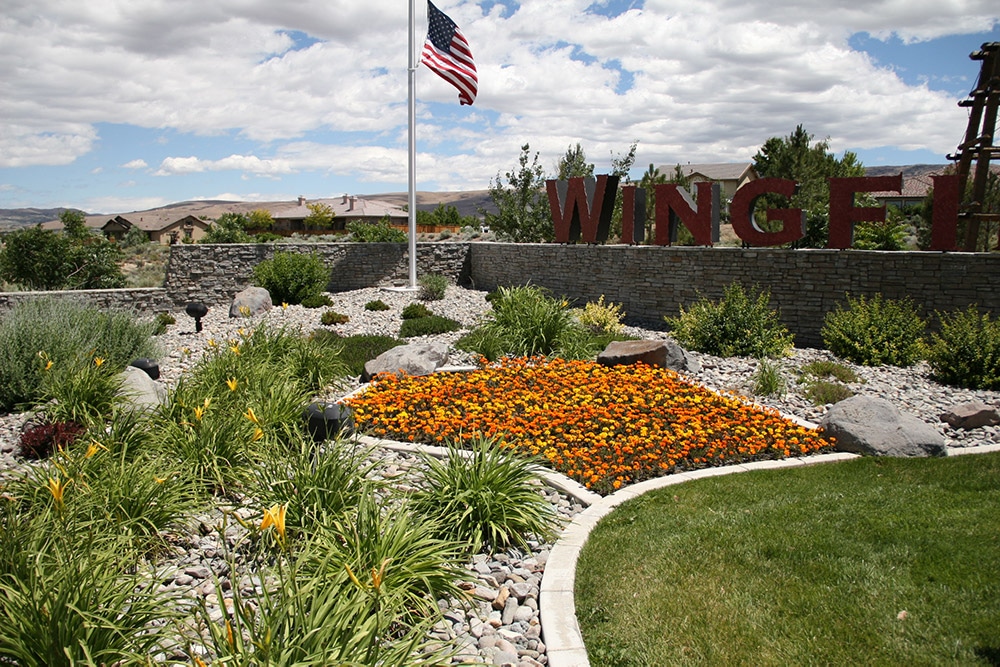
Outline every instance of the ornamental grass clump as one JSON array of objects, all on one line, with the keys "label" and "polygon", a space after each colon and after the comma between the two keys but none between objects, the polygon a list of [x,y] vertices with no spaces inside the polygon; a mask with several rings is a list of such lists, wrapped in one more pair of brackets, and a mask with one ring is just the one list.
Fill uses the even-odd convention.
[{"label": "ornamental grass clump", "polygon": [[856,299],[846,296],[847,308],[838,303],[834,311],[827,313],[821,333],[824,343],[830,351],[840,357],[861,365],[876,366],[885,364],[903,367],[911,366],[923,356],[923,338],[926,324],[919,316],[912,300],[907,298],[899,300],[884,299],[880,293],[867,300],[863,294]]},{"label": "ornamental grass clump", "polygon": [[310,338],[326,346],[338,348],[337,357],[346,369],[348,375],[356,376],[361,374],[365,363],[392,348],[406,343],[405,341],[392,336],[370,335],[354,335],[342,337],[335,332],[327,330],[317,330],[311,334]]},{"label": "ornamental grass clump", "polygon": [[451,284],[446,276],[438,274],[425,274],[419,278],[418,283],[420,288],[419,295],[419,299],[426,301],[435,301],[443,299],[447,288]]},{"label": "ornamental grass clump", "polygon": [[793,338],[784,324],[779,320],[778,313],[770,307],[770,293],[754,288],[747,292],[741,284],[734,282],[725,288],[722,298],[718,302],[703,298],[688,308],[681,307],[679,316],[664,318],[678,342],[684,346],[697,351],[723,357],[735,356],[761,358],[783,356],[792,346]]},{"label": "ornamental grass clump", "polygon": [[0,410],[9,411],[21,406],[38,403],[43,377],[41,371],[51,360],[53,369],[82,357],[103,358],[106,371],[120,372],[136,357],[156,357],[157,350],[152,334],[156,326],[154,322],[140,320],[133,313],[122,311],[105,311],[73,301],[45,298],[28,300],[17,305],[0,318]]},{"label": "ornamental grass clump", "polygon": [[540,355],[570,359],[586,358],[595,355],[601,345],[573,315],[566,300],[553,298],[541,288],[531,285],[508,288],[502,286],[491,300],[492,310],[486,314],[485,320],[456,344],[460,349],[478,353],[491,362],[503,356],[533,356]]},{"label": "ornamental grass clump", "polygon": [[980,313],[975,305],[971,305],[966,310],[938,315],[941,324],[939,332],[932,334],[927,356],[933,379],[944,384],[973,389],[1000,390],[1000,320],[991,319],[990,313]]},{"label": "ornamental grass clump", "polygon": [[721,395],[690,383],[675,372],[643,365],[606,367],[591,361],[532,358],[509,358],[472,372],[415,377],[384,374],[364,393],[349,400],[356,427],[381,437],[432,444],[486,437],[528,456],[542,456],[549,465],[601,494],[635,482],[677,472],[732,463],[806,455],[830,447],[820,432],[786,421],[774,410],[755,407],[735,396]]},{"label": "ornamental grass clump", "polygon": [[482,550],[492,553],[515,545],[530,553],[528,539],[533,536],[541,539],[550,538],[557,521],[552,506],[539,490],[539,479],[532,460],[511,450],[501,448],[494,439],[476,437],[460,444],[449,443],[447,457],[442,461],[428,455],[421,456],[427,469],[418,489],[411,497],[411,505],[416,513],[430,520],[438,520],[438,532],[442,538],[467,544],[470,553],[478,553]]}]

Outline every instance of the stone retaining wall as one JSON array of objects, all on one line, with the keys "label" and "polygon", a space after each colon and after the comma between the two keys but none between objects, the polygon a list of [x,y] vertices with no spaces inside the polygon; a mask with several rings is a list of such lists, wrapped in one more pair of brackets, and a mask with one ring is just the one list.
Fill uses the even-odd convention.
[{"label": "stone retaining wall", "polygon": [[735,280],[747,285],[757,284],[771,291],[771,305],[777,307],[799,346],[822,347],[820,332],[825,314],[844,301],[845,292],[853,296],[879,293],[888,298],[911,297],[928,317],[936,311],[963,309],[973,303],[994,313],[1000,313],[1000,253],[956,253],[714,248],[477,243],[471,245],[472,283],[479,289],[490,290],[502,285],[536,284],[578,301],[595,300],[603,294],[608,301],[622,304],[628,316],[649,324],[662,322],[663,315],[676,315],[681,305],[691,305],[701,295],[715,300]]},{"label": "stone retaining wall", "polygon": [[[630,319],[654,325],[701,297],[718,298],[726,286],[735,281],[770,289],[772,306],[777,307],[799,346],[821,347],[820,331],[825,314],[844,301],[844,295],[883,295],[888,298],[911,297],[928,317],[936,311],[962,309],[973,303],[993,313],[1000,313],[1000,253],[896,252],[576,245],[479,243],[419,243],[418,248],[418,275],[440,272],[460,284],[485,290],[530,283],[582,302],[604,295],[606,300],[622,304]],[[319,254],[332,272],[328,291],[335,292],[408,282],[408,255],[406,243],[333,243],[172,245],[165,288],[55,292],[41,293],[52,297],[84,299],[102,307],[133,307],[142,312],[176,310],[192,300],[218,306],[251,283],[253,266],[272,257],[275,250]],[[0,310],[39,293],[0,293]]]}]

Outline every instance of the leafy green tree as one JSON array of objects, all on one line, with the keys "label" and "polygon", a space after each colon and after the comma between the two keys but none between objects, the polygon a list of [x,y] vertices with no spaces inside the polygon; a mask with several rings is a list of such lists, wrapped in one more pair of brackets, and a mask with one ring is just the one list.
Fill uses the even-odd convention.
[{"label": "leafy green tree", "polygon": [[150,237],[146,232],[137,226],[131,226],[123,236],[120,242],[121,246],[127,248],[137,247],[150,242]]},{"label": "leafy green tree", "polygon": [[249,225],[249,220],[245,214],[228,212],[222,214],[214,222],[201,240],[201,244],[228,243],[252,243],[252,239],[246,230]]},{"label": "leafy green tree", "polygon": [[68,209],[61,212],[59,218],[63,225],[63,229],[65,234],[72,239],[77,240],[81,240],[91,236],[91,233],[86,225],[86,218],[82,211]]},{"label": "leafy green tree", "polygon": [[77,243],[70,243],[67,259],[68,271],[63,289],[109,289],[125,287],[126,281],[119,264],[124,258],[124,253],[118,245],[100,236],[92,236]]},{"label": "leafy green tree", "polygon": [[67,262],[71,242],[68,236],[36,226],[8,233],[4,238],[4,246],[0,254],[0,278],[7,282],[19,285],[28,290],[50,290],[61,289],[65,284],[68,271]]},{"label": "leafy green tree", "polygon": [[500,237],[515,242],[545,242],[554,239],[554,230],[545,187],[545,174],[538,161],[538,152],[531,157],[530,144],[522,145],[517,167],[505,174],[503,181],[498,173],[495,180],[491,180],[489,194],[498,212],[481,211],[485,218],[485,224]]},{"label": "leafy green tree", "polygon": [[590,178],[594,176],[595,165],[591,163],[587,163],[584,151],[580,143],[576,143],[575,147],[571,146],[568,148],[566,153],[559,161],[557,168],[557,180],[567,180],[570,178],[579,177]]},{"label": "leafy green tree", "polygon": [[306,205],[310,212],[304,220],[304,224],[307,229],[332,229],[335,213],[330,205],[320,202],[313,202]]},{"label": "leafy green tree", "polygon": [[806,237],[797,244],[804,247],[824,247],[827,241],[829,220],[829,188],[828,179],[832,177],[857,177],[865,175],[865,169],[853,152],[848,151],[839,159],[829,151],[829,140],[812,143],[813,136],[806,131],[801,124],[788,137],[770,137],[753,157],[753,167],[761,178],[771,177],[793,179],[798,183],[798,190],[787,204],[781,196],[765,196],[758,205],[762,227],[768,225],[763,220],[763,208],[787,206],[803,209],[806,213]]},{"label": "leafy green tree", "polygon": [[[667,183],[667,177],[663,174],[651,162],[647,170],[640,179],[639,186],[645,191],[646,201],[646,216],[647,224],[654,220],[655,214],[655,185]],[[676,168],[683,177],[679,163]]]},{"label": "leafy green tree", "polygon": [[611,175],[619,177],[619,188],[616,193],[615,204],[612,216],[611,228],[614,235],[621,237],[622,222],[623,198],[621,187],[632,184],[630,171],[635,162],[638,139],[630,145],[626,153],[613,156],[611,160]]},{"label": "leafy green tree", "polygon": [[274,220],[269,210],[263,209],[255,209],[247,214],[247,228],[255,230],[267,230],[272,229],[274,225]]}]

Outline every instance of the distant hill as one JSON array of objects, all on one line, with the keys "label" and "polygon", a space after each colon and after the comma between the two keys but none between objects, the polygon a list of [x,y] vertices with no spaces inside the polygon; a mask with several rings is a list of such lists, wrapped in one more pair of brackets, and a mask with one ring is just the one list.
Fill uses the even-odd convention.
[{"label": "distant hill", "polygon": [[0,229],[12,229],[25,226],[31,226],[49,221],[58,218],[63,211],[68,210],[65,208],[51,208],[47,209],[31,208],[22,208],[18,209],[0,209]]}]

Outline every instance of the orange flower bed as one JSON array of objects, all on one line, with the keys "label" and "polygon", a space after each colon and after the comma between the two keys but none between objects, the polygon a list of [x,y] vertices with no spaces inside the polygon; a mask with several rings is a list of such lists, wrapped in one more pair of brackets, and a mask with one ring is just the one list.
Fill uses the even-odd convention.
[{"label": "orange flower bed", "polygon": [[519,358],[506,360],[477,371],[420,376],[380,375],[370,388],[349,402],[356,425],[380,437],[431,444],[467,440],[482,434],[525,454],[543,457],[550,466],[602,494],[624,485],[672,473],[718,465],[810,454],[832,445],[819,432],[796,425],[772,410],[751,406],[735,396],[721,395],[691,383],[672,371],[641,365],[606,367],[593,362]]}]

